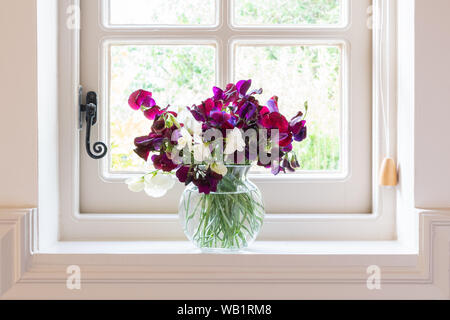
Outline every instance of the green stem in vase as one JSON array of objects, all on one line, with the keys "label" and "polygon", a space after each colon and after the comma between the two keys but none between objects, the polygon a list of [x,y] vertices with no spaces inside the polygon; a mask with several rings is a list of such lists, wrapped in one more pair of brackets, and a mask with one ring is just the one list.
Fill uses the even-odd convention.
[{"label": "green stem in vase", "polygon": [[[218,186],[218,192],[207,195],[203,194],[197,194],[195,198],[190,194],[185,197],[184,208],[186,211],[185,229],[191,224],[195,226],[192,238],[197,245],[202,248],[208,248],[239,249],[247,246],[249,241],[254,239],[261,228],[263,222],[264,210],[260,193],[255,186],[243,178],[242,169],[233,169],[230,170],[230,174],[226,175]],[[198,200],[191,200],[194,198]]]}]

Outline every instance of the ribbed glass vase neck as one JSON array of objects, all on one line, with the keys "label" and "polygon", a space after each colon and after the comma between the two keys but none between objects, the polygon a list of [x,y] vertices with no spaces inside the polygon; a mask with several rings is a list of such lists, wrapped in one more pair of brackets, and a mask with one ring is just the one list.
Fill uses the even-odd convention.
[{"label": "ribbed glass vase neck", "polygon": [[251,166],[249,165],[245,165],[240,166],[234,165],[226,165],[227,169],[227,173],[226,176],[228,176],[236,178],[244,178],[246,179],[251,168]]},{"label": "ribbed glass vase neck", "polygon": [[219,183],[217,190],[217,192],[244,192],[249,189],[248,180],[248,174],[252,166],[246,166],[228,165],[227,168],[227,173]]}]

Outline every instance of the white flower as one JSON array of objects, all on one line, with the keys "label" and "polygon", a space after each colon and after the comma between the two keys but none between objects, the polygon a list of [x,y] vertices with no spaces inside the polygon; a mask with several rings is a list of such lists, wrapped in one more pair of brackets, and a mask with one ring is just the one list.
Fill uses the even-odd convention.
[{"label": "white flower", "polygon": [[235,128],[231,131],[227,132],[226,145],[224,152],[224,154],[229,155],[234,154],[236,151],[243,152],[245,147],[245,142],[243,138],[241,130],[237,128]]},{"label": "white flower", "polygon": [[140,192],[144,190],[145,186],[144,177],[134,177],[127,179],[125,183],[127,184],[130,191],[135,192]]},{"label": "white flower", "polygon": [[201,124],[197,122],[192,128],[193,135],[194,137],[194,142],[197,143],[203,143],[203,135],[202,126]]},{"label": "white flower", "polygon": [[178,139],[177,144],[178,142],[177,149],[179,150],[183,150],[187,145],[190,151],[192,151],[193,139],[192,135],[188,132],[188,130],[183,127],[180,131],[181,137]]},{"label": "white flower", "polygon": [[225,176],[227,173],[227,167],[222,163],[213,163],[211,166],[211,170],[220,175]]},{"label": "white flower", "polygon": [[194,160],[197,162],[202,162],[209,159],[211,156],[211,152],[208,145],[203,143],[198,143],[200,144],[195,144],[193,148],[194,156]]},{"label": "white flower", "polygon": [[178,113],[177,119],[180,123],[184,124],[184,128],[185,128],[191,133],[189,134],[194,134],[197,132],[199,127],[200,127],[200,133],[201,131],[201,124],[195,119],[190,111],[186,108],[181,108],[181,109]]},{"label": "white flower", "polygon": [[151,174],[145,176],[144,181],[145,186],[144,190],[146,193],[148,195],[155,198],[160,198],[166,195],[167,192],[174,187],[175,183],[174,177],[170,174],[166,174],[158,172],[155,175]]}]

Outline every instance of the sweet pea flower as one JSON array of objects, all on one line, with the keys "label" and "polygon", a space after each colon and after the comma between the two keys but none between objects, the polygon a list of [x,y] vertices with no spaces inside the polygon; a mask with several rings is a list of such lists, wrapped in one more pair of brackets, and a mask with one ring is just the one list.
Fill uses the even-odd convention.
[{"label": "sweet pea flower", "polygon": [[231,83],[229,84],[228,84],[224,92],[223,93],[223,99],[225,106],[229,106],[230,103],[233,103],[239,98],[237,90],[235,84]]},{"label": "sweet pea flower", "polygon": [[303,118],[303,113],[299,112],[291,121],[289,124],[290,131],[292,132],[295,141],[300,142],[306,139],[307,137],[307,131],[306,122]]},{"label": "sweet pea flower", "polygon": [[245,148],[245,142],[243,138],[241,130],[237,128],[235,128],[231,131],[227,131],[226,144],[226,148],[225,146],[224,154],[229,155],[233,154],[237,151],[239,152],[243,152]]},{"label": "sweet pea flower", "polygon": [[191,112],[186,108],[181,108],[183,109],[179,111],[177,119],[179,123],[180,123],[184,124],[184,128],[189,131],[189,132],[192,136],[196,131],[198,131],[199,125],[201,131],[201,124],[196,120]]},{"label": "sweet pea flower", "polygon": [[251,86],[252,82],[252,80],[242,80],[238,82],[237,82],[236,86],[237,92],[241,95],[239,96],[244,97],[248,94],[247,93]]},{"label": "sweet pea flower", "polygon": [[144,115],[147,119],[152,120],[153,120],[157,117],[163,113],[163,109],[162,111],[159,106],[154,106],[146,110],[144,110]]},{"label": "sweet pea flower", "polygon": [[285,168],[281,165],[280,161],[273,161],[271,165],[271,173],[274,175],[278,175],[280,172],[284,172],[285,174]]},{"label": "sweet pea flower", "polygon": [[152,93],[141,89],[134,92],[130,95],[128,102],[130,106],[133,110],[139,110],[143,106],[147,108],[151,108],[157,105],[155,101],[152,97]]},{"label": "sweet pea flower", "polygon": [[227,174],[228,170],[226,166],[222,163],[219,163],[215,162],[210,166],[211,170],[218,174],[222,176],[225,176]]},{"label": "sweet pea flower", "polygon": [[195,144],[193,148],[194,158],[195,161],[200,163],[206,161],[211,158],[211,151],[208,145],[204,143],[197,143],[199,144]]},{"label": "sweet pea flower", "polygon": [[195,106],[191,109],[189,110],[193,113],[192,114],[197,121],[203,122],[207,122],[210,117],[212,111],[219,111],[223,108],[223,104],[220,100],[218,101],[213,100],[215,99],[210,98],[205,101],[200,105],[199,106]]},{"label": "sweet pea flower", "polygon": [[177,148],[178,150],[182,150],[187,146],[190,152],[193,148],[193,138],[191,134],[189,133],[187,129],[183,127],[183,128],[179,130],[180,135],[181,135],[177,141]]},{"label": "sweet pea flower", "polygon": [[278,97],[277,96],[273,96],[267,103],[267,107],[270,113],[277,112],[275,113],[279,113],[278,101]]},{"label": "sweet pea flower", "polygon": [[211,114],[210,124],[214,127],[216,127],[225,130],[234,128],[234,123],[236,123],[236,119],[230,114],[224,111],[214,110]]},{"label": "sweet pea flower", "polygon": [[177,170],[176,175],[179,181],[184,184],[187,185],[192,182],[193,178],[193,171],[191,167],[189,166],[182,166]]},{"label": "sweet pea flower", "polygon": [[205,173],[203,178],[199,179],[193,179],[193,183],[198,187],[200,193],[209,194],[212,192],[216,192],[219,183],[223,178],[223,176],[217,173],[216,173],[209,168]]},{"label": "sweet pea flower", "polygon": [[136,193],[142,192],[145,188],[145,184],[144,177],[133,177],[128,179],[124,182],[128,185],[129,190]]},{"label": "sweet pea flower", "polygon": [[282,163],[283,168],[291,172],[295,172],[296,169],[301,167],[299,163],[296,155],[294,153],[291,157],[291,160],[287,154]]},{"label": "sweet pea flower", "polygon": [[224,92],[221,88],[215,87],[213,87],[214,99],[217,100],[225,100],[225,97]]},{"label": "sweet pea flower", "polygon": [[168,191],[174,187],[175,183],[174,177],[170,174],[166,174],[158,172],[155,174],[150,174],[144,177],[144,186],[145,184],[144,190],[147,195],[154,198],[160,198],[166,195]]},{"label": "sweet pea flower", "polygon": [[134,143],[136,147],[135,152],[138,156],[146,161],[147,161],[149,156],[150,152],[159,151],[160,151],[161,148],[163,143],[164,138],[161,136],[155,133],[151,133],[147,136],[137,137],[134,142]]},{"label": "sweet pea flower", "polygon": [[278,112],[275,112],[263,115],[260,121],[260,124],[265,128],[269,130],[272,129],[278,129],[281,133],[285,133],[289,132],[289,123],[283,115]]},{"label": "sweet pea flower", "polygon": [[254,117],[256,115],[257,115],[258,106],[256,103],[254,98],[252,97],[254,99],[250,99],[247,101],[240,107],[239,108],[237,112],[239,115],[241,119],[245,119],[248,121]]},{"label": "sweet pea flower", "polygon": [[152,159],[154,167],[158,170],[161,170],[165,172],[170,172],[178,167],[178,165],[173,162],[167,155],[166,153],[163,153],[159,155],[153,155],[151,159]]}]

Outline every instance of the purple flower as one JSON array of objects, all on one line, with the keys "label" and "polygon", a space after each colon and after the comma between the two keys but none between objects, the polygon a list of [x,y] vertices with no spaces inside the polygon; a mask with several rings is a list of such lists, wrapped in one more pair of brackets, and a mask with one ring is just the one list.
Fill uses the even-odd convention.
[{"label": "purple flower", "polygon": [[303,113],[299,112],[291,121],[289,124],[290,131],[292,132],[295,141],[300,142],[306,139],[307,137],[307,131],[306,122],[303,118]]},{"label": "purple flower", "polygon": [[160,151],[164,138],[154,133],[151,133],[151,134],[147,136],[137,137],[134,142],[134,143],[136,147],[135,152],[138,156],[146,161],[147,161],[149,156],[150,152],[159,151]]},{"label": "purple flower", "polygon": [[177,163],[176,165],[171,159],[170,160],[166,153],[163,153],[159,155],[154,155],[153,154],[152,159],[155,169],[164,171],[165,172],[170,172],[178,167]]},{"label": "purple flower", "polygon": [[177,170],[176,175],[179,181],[184,184],[187,185],[192,182],[193,178],[193,170],[188,166],[182,166]]},{"label": "purple flower", "polygon": [[270,113],[276,112],[279,113],[278,102],[278,98],[277,96],[273,96],[267,103],[267,107]]},{"label": "purple flower", "polygon": [[248,121],[254,117],[257,113],[258,107],[254,102],[248,101],[244,103],[244,104],[238,111],[240,118],[244,119],[244,118]]},{"label": "purple flower", "polygon": [[236,88],[241,97],[245,97],[247,94],[247,93],[251,86],[252,82],[252,80],[241,80],[236,84]]},{"label": "purple flower", "polygon": [[206,172],[205,176],[200,178],[194,179],[193,182],[198,188],[200,193],[209,194],[212,192],[216,192],[219,183],[223,178],[223,176],[216,173],[209,168]]},{"label": "purple flower", "polygon": [[200,122],[207,122],[210,118],[211,112],[214,111],[221,111],[223,105],[221,101],[216,101],[211,98],[203,102],[201,105],[197,106],[193,106],[193,109],[189,108],[188,108],[191,112],[195,119]]},{"label": "purple flower", "polygon": [[163,133],[166,127],[166,123],[164,117],[160,117],[156,120],[155,120],[152,126],[152,130],[154,133],[161,134]]},{"label": "purple flower", "polygon": [[288,155],[284,158],[282,163],[282,167],[291,172],[295,172],[296,169],[301,167],[300,166],[300,165],[295,154],[292,154],[290,161]]},{"label": "purple flower", "polygon": [[277,175],[281,172],[285,173],[286,171],[284,167],[282,167],[281,163],[280,165],[280,161],[273,161],[271,165],[271,172],[273,175]]}]

